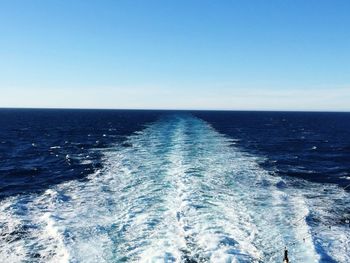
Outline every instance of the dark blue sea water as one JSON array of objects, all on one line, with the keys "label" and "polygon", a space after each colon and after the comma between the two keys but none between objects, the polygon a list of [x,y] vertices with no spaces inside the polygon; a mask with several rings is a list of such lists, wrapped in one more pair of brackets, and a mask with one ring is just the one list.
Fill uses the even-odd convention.
[{"label": "dark blue sea water", "polygon": [[213,112],[197,112],[197,116],[210,123],[220,132],[236,139],[236,145],[242,149],[257,155],[267,157],[261,164],[265,168],[274,170],[283,176],[289,176],[298,177],[317,182],[336,183],[344,187],[350,183],[350,113],[310,112]]},{"label": "dark blue sea water", "polygon": [[283,247],[288,246],[291,262],[350,262],[350,236],[349,219],[350,209],[349,188],[344,189],[350,182],[350,113],[259,112],[177,111],[77,110],[45,110],[1,109],[0,117],[0,261],[7,262],[282,262]]},{"label": "dark blue sea water", "polygon": [[135,131],[142,130],[145,124],[156,121],[161,116],[161,112],[139,111],[121,111],[71,110],[1,109],[0,114],[0,198],[29,191],[45,190],[52,185],[63,181],[76,179],[83,180],[90,174],[101,168],[101,155],[99,149],[105,149],[117,143],[122,143],[126,137]]}]

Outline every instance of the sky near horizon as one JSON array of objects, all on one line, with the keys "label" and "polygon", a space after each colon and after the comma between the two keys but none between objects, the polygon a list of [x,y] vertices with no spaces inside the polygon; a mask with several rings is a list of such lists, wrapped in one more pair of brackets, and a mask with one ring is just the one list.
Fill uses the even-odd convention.
[{"label": "sky near horizon", "polygon": [[350,0],[234,0],[230,1],[196,0],[159,1],[151,0],[142,1],[138,0],[97,1],[87,0],[0,0],[0,107],[96,108],[207,109],[245,110],[307,110],[350,111]]}]

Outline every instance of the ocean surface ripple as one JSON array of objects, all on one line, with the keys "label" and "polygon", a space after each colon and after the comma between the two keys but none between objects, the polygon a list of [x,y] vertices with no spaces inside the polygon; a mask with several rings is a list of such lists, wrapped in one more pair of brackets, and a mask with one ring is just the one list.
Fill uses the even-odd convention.
[{"label": "ocean surface ripple", "polygon": [[53,185],[43,192],[26,193],[10,196],[0,201],[0,258],[8,262],[282,262],[284,246],[288,246],[291,262],[350,262],[350,229],[344,222],[350,207],[349,194],[337,185],[313,183],[296,178],[280,176],[261,167],[259,157],[245,152],[234,145],[236,141],[218,132],[208,123],[189,114],[173,114],[151,124],[141,131],[133,133],[122,143],[117,142],[111,147],[97,150],[102,156],[102,167],[84,180],[72,180]]}]

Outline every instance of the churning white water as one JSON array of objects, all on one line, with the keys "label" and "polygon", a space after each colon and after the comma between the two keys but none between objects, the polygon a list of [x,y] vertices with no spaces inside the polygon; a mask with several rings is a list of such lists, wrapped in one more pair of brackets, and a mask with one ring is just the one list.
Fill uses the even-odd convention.
[{"label": "churning white water", "polygon": [[332,212],[349,206],[349,194],[336,186],[315,184],[274,175],[258,166],[259,158],[243,152],[234,145],[234,141],[215,131],[208,123],[188,115],[175,115],[163,119],[130,136],[124,146],[119,145],[104,151],[104,168],[92,175],[86,181],[71,181],[55,186],[41,194],[26,194],[5,199],[1,202],[0,215],[0,257],[3,262],[282,262],[284,246],[288,246],[291,262],[350,262],[350,229],[340,223],[329,229],[329,224],[336,220]]}]

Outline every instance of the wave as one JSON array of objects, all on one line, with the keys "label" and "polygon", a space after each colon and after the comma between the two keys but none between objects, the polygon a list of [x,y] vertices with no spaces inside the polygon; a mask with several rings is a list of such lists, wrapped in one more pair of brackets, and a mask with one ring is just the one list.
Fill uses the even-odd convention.
[{"label": "wave", "polygon": [[40,262],[276,262],[281,261],[284,247],[288,246],[291,262],[350,262],[350,230],[341,222],[350,206],[348,193],[337,186],[316,184],[297,179],[279,177],[259,167],[259,157],[253,156],[235,147],[233,140],[219,133],[203,120],[187,115],[175,115],[163,119],[132,135],[125,143],[103,151],[103,168],[83,181],[70,181],[55,186],[41,194],[27,194],[5,199],[1,202],[0,215],[0,257],[7,262],[35,261]]}]

